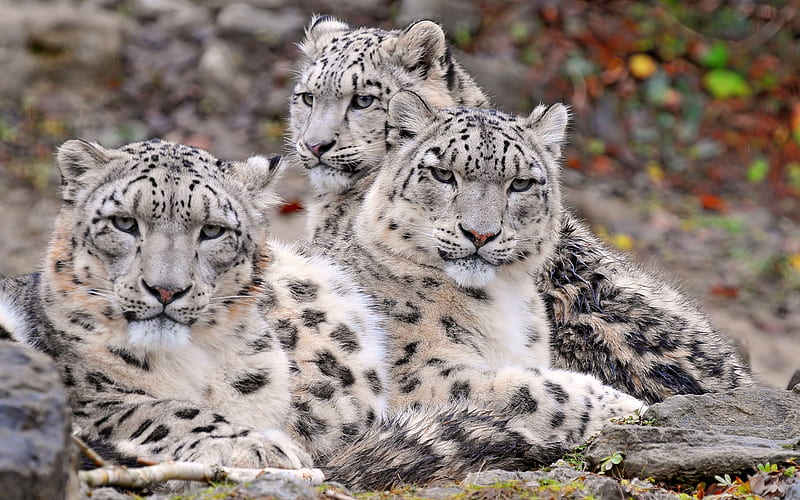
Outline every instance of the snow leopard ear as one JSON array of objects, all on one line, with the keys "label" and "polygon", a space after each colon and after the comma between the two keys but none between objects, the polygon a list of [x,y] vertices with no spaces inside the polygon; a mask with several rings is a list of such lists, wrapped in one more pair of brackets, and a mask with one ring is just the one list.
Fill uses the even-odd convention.
[{"label": "snow leopard ear", "polygon": [[305,31],[305,38],[303,42],[299,44],[300,50],[309,58],[313,58],[317,57],[320,46],[325,44],[323,40],[333,34],[350,31],[351,29],[349,25],[329,15],[325,15],[319,16],[315,15],[309,23]]},{"label": "snow leopard ear", "polygon": [[261,214],[266,215],[271,208],[278,203],[279,199],[273,190],[281,173],[282,158],[279,154],[268,158],[263,156],[253,156],[242,162],[232,162],[231,167],[231,174],[245,187],[247,197],[253,201]]},{"label": "snow leopard ear", "polygon": [[80,191],[88,186],[92,186],[95,180],[99,179],[113,161],[125,157],[126,153],[119,150],[107,149],[96,143],[79,140],[68,140],[57,149],[56,162],[62,176],[62,200],[67,204],[73,203]]},{"label": "snow leopard ear", "polygon": [[58,148],[56,157],[57,163],[62,175],[62,181],[66,184],[74,181],[81,177],[88,172],[102,167],[110,162],[115,155],[95,142],[89,142],[81,140],[69,140],[64,143]]},{"label": "snow leopard ear", "polygon": [[539,104],[524,121],[528,129],[532,132],[537,143],[541,144],[557,159],[561,157],[562,152],[562,148],[566,141],[567,135],[567,128],[570,117],[569,108],[561,103],[557,103],[549,106]]},{"label": "snow leopard ear", "polygon": [[399,91],[388,102],[387,121],[387,130],[386,139],[388,148],[396,146],[405,140],[415,136],[432,123],[435,118],[434,112],[428,104],[416,93],[409,91]]},{"label": "snow leopard ear", "polygon": [[443,77],[446,70],[450,65],[450,56],[445,34],[441,26],[431,20],[421,20],[413,23],[403,30],[396,44],[394,51],[400,62],[409,72],[416,73],[421,79],[426,79],[430,76]]}]

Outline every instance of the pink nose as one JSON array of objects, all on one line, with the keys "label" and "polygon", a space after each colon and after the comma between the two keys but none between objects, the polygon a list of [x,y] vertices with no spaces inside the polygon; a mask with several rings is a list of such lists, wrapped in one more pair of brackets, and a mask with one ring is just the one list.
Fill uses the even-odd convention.
[{"label": "pink nose", "polygon": [[327,142],[318,142],[313,144],[305,143],[306,146],[313,155],[318,158],[322,156],[326,152],[330,150],[334,146],[335,141],[331,141]]},{"label": "pink nose", "polygon": [[165,306],[176,300],[187,293],[191,287],[191,285],[183,289],[170,289],[159,286],[153,286],[144,281],[143,284],[149,293],[157,298],[161,304],[165,305]]},{"label": "pink nose", "polygon": [[486,243],[488,239],[495,235],[494,233],[488,233],[480,234],[475,231],[470,230],[469,233],[473,236],[473,240],[477,246],[482,246]]},{"label": "pink nose", "polygon": [[459,227],[464,235],[474,244],[477,249],[481,247],[498,236],[499,232],[495,233],[494,232],[480,233],[474,230],[469,230],[464,228],[463,226],[459,225]]}]

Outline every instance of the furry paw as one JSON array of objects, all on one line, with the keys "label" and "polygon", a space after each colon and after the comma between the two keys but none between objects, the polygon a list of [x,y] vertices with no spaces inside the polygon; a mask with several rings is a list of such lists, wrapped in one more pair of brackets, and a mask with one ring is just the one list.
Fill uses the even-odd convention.
[{"label": "furry paw", "polygon": [[647,403],[627,394],[608,387],[602,398],[603,407],[605,414],[605,418],[609,420],[614,419],[640,415],[648,408]]},{"label": "furry paw", "polygon": [[235,467],[252,468],[274,467],[279,468],[297,468],[310,467],[312,463],[309,454],[284,433],[278,430],[271,430],[258,434],[254,433],[246,436],[218,437],[210,437],[202,440],[180,459],[212,465],[216,464]]},{"label": "furry paw", "polygon": [[[270,466],[282,468],[304,468],[312,466],[312,460],[310,455],[297,443],[282,431],[278,430],[268,430],[261,433],[270,445],[274,462],[270,462]],[[280,463],[284,465],[276,465]]]}]

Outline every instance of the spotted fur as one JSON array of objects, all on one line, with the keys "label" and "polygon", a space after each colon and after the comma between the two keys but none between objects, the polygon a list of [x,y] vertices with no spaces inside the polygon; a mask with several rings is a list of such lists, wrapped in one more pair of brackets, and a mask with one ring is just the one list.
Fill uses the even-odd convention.
[{"label": "spotted fur", "polygon": [[[651,403],[673,395],[725,390],[754,383],[752,373],[732,344],[688,296],[665,278],[633,264],[628,257],[607,247],[568,211],[561,212],[555,254],[534,282],[545,298],[547,315],[552,325],[551,346],[553,366],[592,374],[605,382]],[[335,253],[340,242],[351,239],[353,222],[374,177],[366,174],[384,165],[388,99],[398,90],[412,90],[433,106],[444,107],[459,104],[476,107],[488,107],[489,99],[449,54],[442,29],[429,21],[415,23],[403,30],[386,31],[372,28],[354,28],[329,17],[313,19],[307,30],[302,65],[291,106],[290,134],[295,149],[294,160],[309,169],[316,195],[309,209],[309,238],[316,246]],[[332,144],[319,158],[310,152],[308,144]],[[357,96],[374,96],[368,107],[354,110]],[[350,255],[342,261],[349,266],[354,260]]]},{"label": "spotted fur", "polygon": [[52,355],[71,394],[74,428],[88,441],[104,444],[111,454],[157,461],[184,460],[249,467],[301,467],[335,450],[380,420],[385,410],[385,372],[381,330],[365,296],[349,280],[346,273],[322,258],[305,255],[267,240],[266,225],[271,199],[269,189],[278,162],[255,156],[245,162],[223,162],[196,148],[155,140],[112,150],[80,141],[69,141],[59,149],[58,162],[64,179],[63,200],[43,269],[38,273],[0,282],[0,325],[16,339]]},{"label": "spotted fur", "polygon": [[[530,116],[518,118],[498,112],[466,108],[431,109],[415,93],[398,92],[388,104],[390,151],[384,167],[369,174],[374,177],[354,224],[353,237],[330,250],[341,263],[346,261],[387,319],[391,408],[424,408],[429,404],[465,403],[480,410],[453,411],[471,424],[464,441],[477,443],[482,432],[496,423],[490,420],[479,426],[485,413],[502,414],[516,434],[516,445],[533,450],[540,461],[552,458],[552,451],[577,444],[612,417],[630,413],[642,407],[642,402],[602,384],[591,376],[549,368],[549,326],[542,298],[530,282],[553,249],[561,218],[558,160],[568,118],[565,106],[537,107]],[[435,441],[417,429],[399,442],[422,438],[429,446],[420,448],[417,454],[449,453],[457,462],[463,451],[451,449],[454,438]],[[369,450],[372,440],[388,439],[379,431],[365,438],[364,447]],[[440,437],[434,423],[430,435]],[[480,456],[479,446],[472,456]]]}]

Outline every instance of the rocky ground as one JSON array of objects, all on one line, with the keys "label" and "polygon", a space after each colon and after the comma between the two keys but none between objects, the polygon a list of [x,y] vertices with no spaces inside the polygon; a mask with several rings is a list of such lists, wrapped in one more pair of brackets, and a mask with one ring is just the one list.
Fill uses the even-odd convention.
[{"label": "rocky ground", "polygon": [[631,418],[612,423],[590,441],[551,466],[537,471],[477,471],[455,481],[417,487],[405,486],[382,492],[352,493],[340,485],[327,483],[312,486],[301,479],[286,479],[267,474],[245,484],[220,484],[201,486],[179,495],[153,493],[153,487],[90,488],[81,482],[75,470],[78,452],[69,438],[70,429],[65,391],[51,359],[22,345],[0,342],[0,441],[3,445],[0,461],[0,490],[5,498],[55,498],[105,500],[184,500],[329,499],[333,500],[426,498],[459,500],[468,499],[481,500],[515,498],[620,499],[783,498],[800,499],[800,474],[796,460],[800,449],[800,383],[791,391],[757,387],[700,396],[677,396],[651,407],[639,418]]},{"label": "rocky ground", "polygon": [[[74,136],[113,146],[151,137],[164,137],[201,146],[219,156],[235,159],[283,150],[285,116],[297,51],[295,46],[311,13],[333,13],[356,25],[400,26],[415,18],[441,20],[451,37],[458,58],[505,110],[527,112],[538,100],[570,102],[575,115],[564,175],[568,200],[608,242],[685,284],[726,332],[740,340],[762,382],[782,389],[800,363],[800,10],[796,2],[709,1],[686,7],[680,2],[598,2],[535,0],[525,2],[384,0],[240,0],[92,0],[34,1],[0,0],[0,214],[0,276],[28,272],[38,267],[58,202],[58,177],[51,160],[55,146]],[[303,212],[291,203],[275,214],[277,234],[290,239],[302,235]],[[302,204],[307,187],[301,173],[288,174],[282,188],[284,198]]]}]

